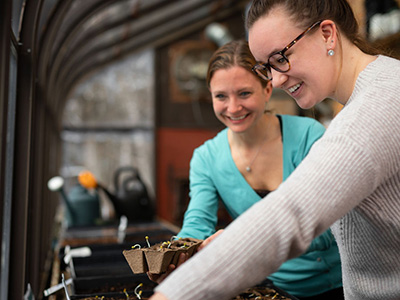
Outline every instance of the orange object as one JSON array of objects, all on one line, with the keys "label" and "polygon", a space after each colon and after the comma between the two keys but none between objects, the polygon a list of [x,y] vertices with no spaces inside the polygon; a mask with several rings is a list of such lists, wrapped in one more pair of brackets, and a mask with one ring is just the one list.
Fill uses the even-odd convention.
[{"label": "orange object", "polygon": [[97,183],[96,179],[93,174],[89,171],[81,171],[78,176],[78,180],[81,185],[86,188],[96,188],[98,184]]}]

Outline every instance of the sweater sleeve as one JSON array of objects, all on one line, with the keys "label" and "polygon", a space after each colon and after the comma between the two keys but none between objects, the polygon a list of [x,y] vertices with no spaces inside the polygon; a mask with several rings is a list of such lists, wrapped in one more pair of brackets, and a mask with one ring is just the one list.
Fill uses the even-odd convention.
[{"label": "sweater sleeve", "polygon": [[[345,216],[350,221],[356,221],[347,215],[352,209],[356,208],[351,215],[360,214],[359,208],[363,206],[371,207],[378,215],[384,208],[387,212],[393,207],[398,208],[398,202],[392,195],[398,193],[398,187],[400,167],[400,128],[399,123],[400,107],[398,103],[398,72],[393,72],[393,67],[385,65],[397,63],[393,60],[386,62],[381,59],[372,64],[359,78],[354,93],[344,108],[331,124],[324,136],[313,145],[309,154],[289,177],[279,188],[254,205],[228,226],[226,230],[201,251],[169,276],[155,289],[171,300],[189,299],[229,299],[244,289],[261,282],[263,278],[276,270],[283,262],[304,252],[314,238],[323,232],[337,220]],[[363,240],[371,244],[361,246],[372,249],[368,254],[371,259],[375,249],[379,249],[375,239],[377,226],[383,224],[392,224],[386,219],[370,224],[372,230],[367,231],[357,228],[364,235]],[[374,267],[389,268],[378,262],[371,261],[361,266],[365,269],[370,264]],[[383,72],[377,72],[380,63],[385,64]],[[388,229],[387,237],[394,237],[390,234],[397,231]],[[353,224],[347,224],[348,231],[354,228]],[[378,203],[373,196],[379,196],[382,201]],[[357,265],[349,271],[359,272]],[[391,183],[396,186],[396,190],[389,188]],[[389,282],[385,277],[379,280]],[[368,268],[369,272],[373,273],[374,269]],[[392,86],[387,85],[390,79]],[[385,90],[385,97],[381,96]],[[342,238],[354,238],[347,236]]]},{"label": "sweater sleeve", "polygon": [[376,171],[371,160],[362,150],[342,136],[333,140],[323,138],[315,144],[306,158],[285,182],[275,191],[254,205],[237,219],[216,239],[166,279],[157,289],[170,299],[186,299],[185,295],[191,295],[191,299],[228,299],[248,287],[262,281],[264,277],[276,271],[283,262],[299,255],[305,251],[313,239],[327,229],[332,223],[354,207],[376,187]]},{"label": "sweater sleeve", "polygon": [[293,162],[296,167],[300,164],[303,159],[307,156],[313,144],[322,137],[325,131],[325,127],[320,123],[312,118],[304,117],[298,117],[292,116],[290,117],[296,121],[289,123],[290,127],[286,130],[284,134],[288,135],[291,140],[291,147],[293,147],[293,152],[296,153],[293,158]]},{"label": "sweater sleeve", "polygon": [[200,239],[205,239],[214,233],[217,222],[218,203],[219,205],[217,190],[209,173],[211,169],[208,167],[207,160],[202,156],[203,152],[199,149],[196,149],[190,163],[190,173],[189,177],[190,181],[190,200],[188,208],[185,214],[182,228],[178,235],[180,237],[190,237]]},{"label": "sweater sleeve", "polygon": [[[298,151],[299,156],[295,159],[298,165],[308,154],[313,144],[322,137],[325,132],[325,128],[322,124],[315,120],[311,119],[311,125],[303,133],[305,136],[303,140],[304,146],[304,152]],[[335,240],[332,233],[330,229],[328,229],[317,237],[313,239],[309,247],[306,252],[309,253],[315,251],[323,251],[329,249],[334,243],[335,245]]]},{"label": "sweater sleeve", "polygon": [[[296,168],[308,154],[313,144],[322,137],[325,132],[325,127],[316,120],[307,117],[291,116],[283,115],[284,121],[284,128],[285,146],[286,152],[294,152],[293,157],[284,154],[286,160],[284,164],[286,168],[284,172],[284,181],[294,170],[291,168]],[[316,251],[323,251],[329,249],[335,242],[334,238],[329,228],[328,230],[312,240],[310,247],[305,251],[308,253]],[[292,160],[292,164],[288,164],[290,160]]]}]

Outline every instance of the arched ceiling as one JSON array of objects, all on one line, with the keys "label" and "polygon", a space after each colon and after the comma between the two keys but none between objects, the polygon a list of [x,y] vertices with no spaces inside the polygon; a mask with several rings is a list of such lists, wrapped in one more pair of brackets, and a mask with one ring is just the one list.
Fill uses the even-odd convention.
[{"label": "arched ceiling", "polygon": [[37,81],[47,103],[56,115],[60,114],[66,97],[73,87],[86,75],[130,53],[150,47],[160,47],[201,29],[211,23],[228,17],[239,12],[243,12],[249,0],[43,0],[38,2],[41,6],[38,21],[37,56]]}]

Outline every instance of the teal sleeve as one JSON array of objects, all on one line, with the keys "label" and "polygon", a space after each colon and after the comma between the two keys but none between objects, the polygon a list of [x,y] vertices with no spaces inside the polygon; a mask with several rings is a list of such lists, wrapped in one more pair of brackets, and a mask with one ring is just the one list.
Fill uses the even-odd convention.
[{"label": "teal sleeve", "polygon": [[200,239],[205,239],[214,233],[217,222],[217,216],[219,200],[218,193],[209,173],[211,171],[207,163],[203,158],[200,151],[195,150],[190,163],[190,173],[189,177],[190,181],[190,200],[188,208],[185,214],[182,228],[178,235],[180,237],[190,237]]},{"label": "teal sleeve", "polygon": [[337,244],[336,243],[335,239],[330,229],[329,229],[314,239],[308,249],[307,252],[308,253],[315,251],[323,251],[329,249],[333,245]]},{"label": "teal sleeve", "polygon": [[326,129],[325,128],[322,124],[317,121],[315,121],[312,126],[310,126],[309,130],[308,137],[306,140],[306,148],[307,150],[305,154],[307,155],[310,149],[315,142],[322,137],[322,136],[325,132]]},{"label": "teal sleeve", "polygon": [[[303,132],[297,133],[293,130],[289,134],[296,134],[303,137],[301,137],[300,144],[296,145],[297,149],[297,154],[294,160],[295,160],[296,168],[300,163],[308,154],[311,148],[316,141],[321,138],[325,131],[325,127],[320,123],[312,119],[308,121],[312,123],[307,127],[303,128]],[[295,126],[295,124],[292,125]]]}]

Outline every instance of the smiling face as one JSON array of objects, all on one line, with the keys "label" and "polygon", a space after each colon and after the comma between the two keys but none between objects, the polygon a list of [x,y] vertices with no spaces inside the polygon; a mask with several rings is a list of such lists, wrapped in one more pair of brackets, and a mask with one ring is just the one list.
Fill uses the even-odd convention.
[{"label": "smiling face", "polygon": [[261,120],[264,113],[266,104],[268,101],[272,92],[271,84],[264,88],[257,77],[247,70],[242,67],[234,66],[227,69],[220,69],[216,71],[210,81],[210,90],[212,97],[214,112],[217,118],[234,132],[239,133],[245,132],[252,127],[256,126],[257,122]]},{"label": "smiling face", "polygon": [[[283,74],[272,69],[272,86],[285,90],[289,95],[295,99],[299,106],[306,109],[312,107],[326,98],[334,96],[337,79],[336,68],[334,62],[334,58],[330,57],[327,53],[330,41],[329,37],[331,33],[324,30],[328,21],[324,21],[309,32],[287,51],[285,53],[290,62],[291,67],[289,71]],[[249,31],[249,44],[251,52],[259,62],[266,62],[271,54],[284,48],[307,28],[300,28],[292,21],[284,10],[276,8],[256,21]]]}]

